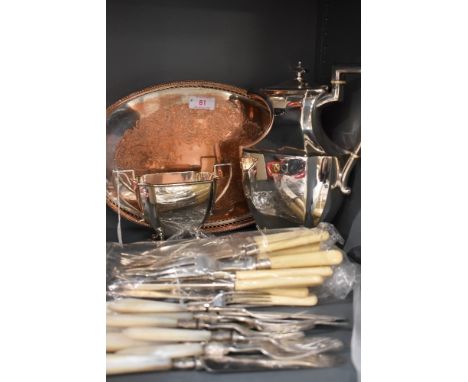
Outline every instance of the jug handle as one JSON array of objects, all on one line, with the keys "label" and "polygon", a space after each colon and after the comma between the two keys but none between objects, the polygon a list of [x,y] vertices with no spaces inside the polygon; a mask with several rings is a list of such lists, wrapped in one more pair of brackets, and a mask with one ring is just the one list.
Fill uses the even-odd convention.
[{"label": "jug handle", "polygon": [[361,147],[361,143],[359,143],[355,149],[350,153],[348,158],[344,166],[342,171],[340,171],[339,184],[340,191],[347,196],[351,193],[351,189],[348,185],[349,175],[360,155]]},{"label": "jug handle", "polygon": [[219,177],[217,174],[217,169],[220,167],[224,166],[228,166],[229,168],[229,175],[228,180],[223,190],[222,191],[215,200],[214,203],[217,203],[225,194],[230,185],[232,177],[232,164],[230,163],[224,163],[220,164],[216,164],[213,166],[213,170],[215,174],[215,179],[218,179]]}]

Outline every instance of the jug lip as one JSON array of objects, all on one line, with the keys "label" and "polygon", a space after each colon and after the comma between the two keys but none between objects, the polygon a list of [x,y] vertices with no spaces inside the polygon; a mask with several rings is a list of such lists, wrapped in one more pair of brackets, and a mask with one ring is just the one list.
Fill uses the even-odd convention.
[{"label": "jug lip", "polygon": [[138,182],[137,184],[140,186],[152,187],[155,186],[159,187],[174,186],[187,186],[197,184],[211,184],[213,181],[213,179],[209,180],[195,181],[180,182],[170,183],[152,183]]},{"label": "jug lip", "polygon": [[[186,186],[196,184],[209,184],[213,182],[215,176],[212,172],[202,171],[182,171],[178,172],[151,173],[141,175],[138,178],[137,184],[140,186],[156,186],[160,187],[169,186]],[[187,173],[205,174],[209,176],[209,179],[197,180],[192,180],[181,182],[182,181],[164,182],[148,182],[142,181],[142,178],[149,175],[170,175],[189,174]]]}]

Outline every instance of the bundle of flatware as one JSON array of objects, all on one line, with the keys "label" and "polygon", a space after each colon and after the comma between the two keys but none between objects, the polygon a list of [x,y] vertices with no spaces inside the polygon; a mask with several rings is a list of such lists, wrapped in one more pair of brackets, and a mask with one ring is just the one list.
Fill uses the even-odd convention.
[{"label": "bundle of flatware", "polygon": [[250,305],[268,305],[311,306],[317,304],[317,295],[309,292],[309,288],[320,286],[334,274],[334,267],[340,265],[344,258],[343,252],[334,246],[339,236],[331,225],[324,224],[314,229],[300,228],[264,233],[239,233],[222,237],[188,240],[148,250],[140,255],[134,253],[130,256],[122,255],[114,275],[115,280],[109,288],[113,297],[128,297],[158,299],[184,299],[194,304],[227,305],[233,304]]},{"label": "bundle of flatware", "polygon": [[235,371],[263,369],[329,367],[339,364],[342,360],[341,355],[333,353],[342,349],[343,343],[335,338],[320,336],[306,336],[305,331],[312,329],[317,325],[338,326],[348,325],[345,321],[337,317],[313,314],[305,312],[288,313],[284,312],[257,312],[242,308],[218,307],[206,307],[139,299],[121,299],[107,302],[107,357],[107,374],[114,374],[173,369],[200,369],[210,371]]},{"label": "bundle of flatware", "polygon": [[289,249],[294,248],[294,253],[307,253],[311,251],[328,248],[336,242],[343,240],[331,224],[322,223],[318,227],[313,229],[301,228],[269,230],[268,233],[259,232],[243,232],[222,236],[190,240],[166,241],[152,249],[148,248],[148,245],[139,244],[146,249],[139,253],[123,251],[120,261],[128,272],[132,269],[142,271],[147,267],[168,266],[184,259],[189,255],[195,257],[202,255],[208,255],[217,259],[235,259],[241,257],[257,255],[261,257],[266,254],[273,253],[279,255],[292,253]]},{"label": "bundle of flatware", "polygon": [[120,251],[108,290],[111,300],[107,304],[107,373],[112,374],[171,369],[198,369],[210,371],[224,371],[266,369],[330,367],[341,362],[341,356],[335,352],[344,346],[338,339],[324,336],[310,336],[305,333],[318,326],[333,327],[350,327],[346,321],[337,317],[313,314],[306,311],[287,312],[269,311],[253,311],[251,307],[293,306],[308,307],[318,304],[317,289],[332,281],[345,257],[343,252],[335,246],[340,237],[331,225],[323,224],[313,229],[299,228],[258,232],[243,232],[225,236],[169,242],[154,247],[143,245],[142,250]]}]

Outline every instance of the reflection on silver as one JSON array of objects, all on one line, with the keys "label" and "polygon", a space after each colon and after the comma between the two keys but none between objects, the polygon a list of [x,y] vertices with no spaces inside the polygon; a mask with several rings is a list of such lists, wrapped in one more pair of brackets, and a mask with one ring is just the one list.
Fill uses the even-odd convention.
[{"label": "reflection on silver", "polygon": [[[243,181],[245,193],[248,197],[255,216],[261,215],[276,216],[298,224],[305,224],[305,222],[315,225],[334,212],[328,205],[338,202],[338,194],[330,192],[338,183],[336,163],[331,157],[305,157],[264,154],[266,166],[271,166],[272,161],[267,158],[275,157],[275,162],[279,159],[283,171],[271,175],[271,179],[263,180],[255,176],[259,171],[259,161],[250,157],[246,151],[241,163],[254,161],[249,170],[243,170]],[[303,166],[299,173],[285,173],[286,167],[292,160],[296,164],[300,162]]]},{"label": "reflection on silver", "polygon": [[313,368],[332,367],[339,365],[343,362],[342,356],[334,354],[319,354],[297,359],[269,359],[264,357],[244,356],[236,356],[202,357],[199,362],[192,366],[204,369],[210,372],[243,371],[279,369]]},{"label": "reflection on silver", "polygon": [[277,213],[272,202],[274,199],[274,191],[254,191],[251,195],[252,204],[256,209],[264,214],[269,215],[273,215]]},{"label": "reflection on silver", "polygon": [[274,228],[285,224],[270,217],[276,217],[295,224],[313,226],[322,221],[328,221],[332,219],[342,203],[343,195],[348,195],[351,191],[348,185],[349,175],[359,157],[361,148],[360,142],[351,150],[339,146],[328,137],[321,125],[320,116],[320,109],[324,104],[341,101],[343,87],[346,83],[343,79],[343,75],[349,73],[360,73],[360,68],[352,67],[338,67],[333,71],[330,92],[326,86],[311,87],[303,81],[304,69],[298,64],[295,80],[281,88],[271,89],[264,89],[263,93],[267,96],[275,110],[275,121],[269,134],[261,142],[243,149],[241,164],[243,172],[243,189],[257,224],[262,227]]},{"label": "reflection on silver", "polygon": [[[171,236],[177,234],[194,232],[198,229],[213,210],[215,204],[224,194],[229,186],[232,177],[231,164],[216,164],[214,173],[193,171],[158,173],[153,173],[136,176],[134,170],[113,170],[113,182],[119,182],[119,189],[126,193],[133,195],[139,209],[143,212],[144,220],[163,237]],[[215,198],[217,181],[219,177],[215,172],[224,166],[229,167],[229,177],[223,190]]]}]

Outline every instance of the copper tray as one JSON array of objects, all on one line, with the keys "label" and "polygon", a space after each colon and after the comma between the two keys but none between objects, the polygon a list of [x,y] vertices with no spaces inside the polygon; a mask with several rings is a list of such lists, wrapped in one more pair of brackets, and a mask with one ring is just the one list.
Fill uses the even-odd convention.
[{"label": "copper tray", "polygon": [[[119,202],[121,215],[125,218],[141,225],[148,226],[144,219],[133,194],[121,188],[119,201],[112,177],[112,169],[132,169],[141,174],[154,172],[194,170],[211,171],[215,163],[232,163],[233,177],[226,193],[215,206],[214,213],[205,223],[202,228],[205,232],[217,232],[228,231],[249,225],[254,222],[243,195],[241,180],[240,155],[240,146],[247,146],[262,140],[272,126],[272,111],[266,101],[259,96],[242,89],[223,84],[200,81],[187,81],[162,84],[136,92],[116,102],[107,109],[107,128],[106,139],[107,153],[106,174],[107,204],[117,213]],[[212,103],[214,98],[214,110],[192,108],[201,98],[213,107]]]}]

